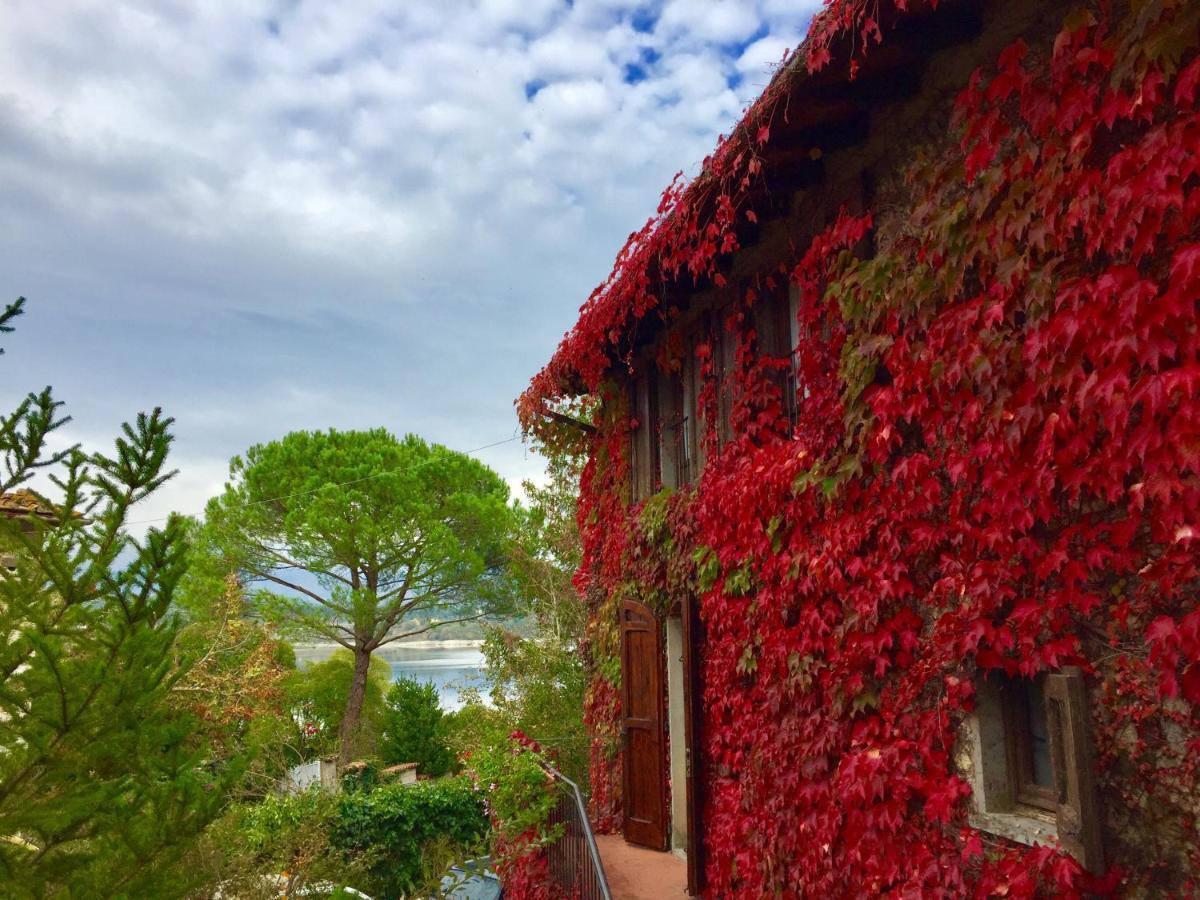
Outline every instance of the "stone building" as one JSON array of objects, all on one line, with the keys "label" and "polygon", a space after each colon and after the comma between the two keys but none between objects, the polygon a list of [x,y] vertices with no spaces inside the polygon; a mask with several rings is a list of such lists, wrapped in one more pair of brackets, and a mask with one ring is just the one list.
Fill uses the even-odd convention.
[{"label": "stone building", "polygon": [[[1193,529],[1200,528],[1200,59],[1200,13],[1194,3],[834,0],[694,181],[669,187],[659,215],[633,236],[553,357],[518,403],[525,424],[550,445],[588,453],[579,509],[586,560],[577,580],[590,609],[592,818],[635,844],[687,854],[690,890],[707,896],[1177,894],[1197,890],[1200,732],[1200,578]],[[571,423],[570,401],[589,397],[593,420]]]}]

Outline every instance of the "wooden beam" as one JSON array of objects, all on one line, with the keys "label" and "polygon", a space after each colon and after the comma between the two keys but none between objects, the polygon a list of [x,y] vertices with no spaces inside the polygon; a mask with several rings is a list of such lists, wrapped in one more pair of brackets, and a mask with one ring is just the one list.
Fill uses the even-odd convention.
[{"label": "wooden beam", "polygon": [[582,420],[567,415],[552,409],[544,404],[541,412],[544,417],[560,424],[566,425],[589,435],[596,433],[595,426]]}]

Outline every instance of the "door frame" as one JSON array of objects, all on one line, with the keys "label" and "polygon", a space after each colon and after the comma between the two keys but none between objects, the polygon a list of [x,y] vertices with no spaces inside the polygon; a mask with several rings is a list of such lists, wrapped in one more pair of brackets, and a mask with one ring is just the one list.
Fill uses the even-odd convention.
[{"label": "door frame", "polygon": [[689,895],[699,895],[705,886],[705,852],[703,831],[705,790],[705,769],[702,750],[703,720],[703,679],[700,649],[703,637],[703,625],[699,616],[699,598],[689,592],[682,599],[680,604],[683,644],[683,695],[685,710],[685,732],[684,736],[687,773],[686,784],[687,846],[687,886]]}]

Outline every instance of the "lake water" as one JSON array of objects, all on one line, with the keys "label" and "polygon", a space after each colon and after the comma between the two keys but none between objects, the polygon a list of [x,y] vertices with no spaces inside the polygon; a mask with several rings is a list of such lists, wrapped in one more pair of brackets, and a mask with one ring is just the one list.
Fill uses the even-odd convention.
[{"label": "lake water", "polygon": [[463,687],[475,688],[481,691],[486,691],[488,684],[484,667],[484,659],[480,650],[471,648],[461,649],[435,648],[425,649],[385,648],[377,654],[391,665],[393,679],[408,677],[419,681],[432,682],[438,690],[442,708],[448,711],[456,710],[462,707],[460,692]]},{"label": "lake water", "polygon": [[[460,694],[463,687],[471,687],[485,692],[488,686],[482,652],[475,648],[413,648],[391,645],[377,651],[375,656],[390,664],[393,679],[406,676],[421,681],[433,683],[438,692],[442,708],[448,711],[458,710],[463,704]],[[298,665],[302,666],[327,659],[335,648],[326,646],[297,646],[296,651]]]}]

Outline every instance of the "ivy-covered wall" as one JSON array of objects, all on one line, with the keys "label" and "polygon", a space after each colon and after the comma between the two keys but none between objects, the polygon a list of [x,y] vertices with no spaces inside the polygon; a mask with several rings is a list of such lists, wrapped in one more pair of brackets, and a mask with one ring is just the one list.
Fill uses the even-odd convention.
[{"label": "ivy-covered wall", "polygon": [[[708,894],[730,896],[1189,895],[1200,891],[1200,347],[1200,5],[1182,0],[1009,5],[1034,12],[942,101],[925,91],[924,128],[911,128],[873,161],[868,149],[844,165],[869,165],[875,187],[863,206],[815,220],[810,200],[798,196],[756,249],[739,252],[745,223],[766,219],[763,159],[807,79],[838,65],[850,79],[911,11],[902,0],[835,0],[815,23],[797,65],[776,79],[693,184],[669,188],[659,215],[633,237],[554,358],[519,402],[530,428],[544,403],[580,389],[602,396],[579,508],[587,556],[576,582],[590,606],[592,785],[597,824],[613,828],[620,810],[615,606],[624,595],[661,605],[679,591],[696,591],[702,604]],[[1072,664],[1088,673],[1109,872],[1093,878],[1063,853],[996,840],[967,824],[970,789],[954,764],[955,743],[981,672],[1028,676]],[[724,328],[740,344],[735,372],[718,385],[707,345],[695,349],[706,372],[706,467],[693,487],[629,506],[627,444],[631,417],[612,376],[642,363],[635,337],[656,316],[660,347],[672,346],[673,297],[695,282],[734,306]],[[773,360],[758,357],[752,325],[755,304],[784,301],[790,284],[799,292],[799,423],[789,426]],[[719,391],[731,396],[734,439],[718,447],[712,412]],[[988,43],[980,41],[945,58],[944,74]]]}]

